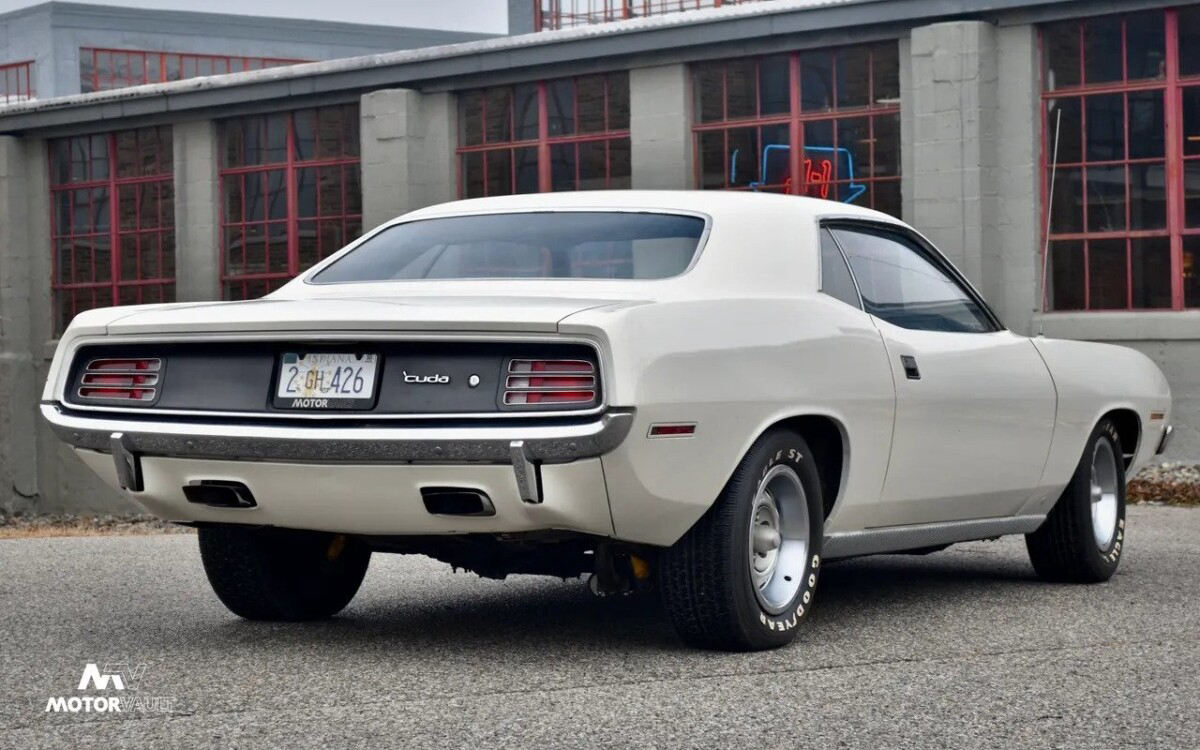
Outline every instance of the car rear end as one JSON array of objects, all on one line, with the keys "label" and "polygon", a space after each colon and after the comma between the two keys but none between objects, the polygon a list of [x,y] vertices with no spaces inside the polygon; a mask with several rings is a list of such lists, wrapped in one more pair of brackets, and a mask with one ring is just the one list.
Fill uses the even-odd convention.
[{"label": "car rear end", "polygon": [[201,524],[243,524],[373,535],[509,534],[560,530],[608,538],[614,533],[600,457],[624,441],[633,421],[633,409],[608,402],[606,355],[598,339],[560,335],[557,322],[582,310],[634,302],[647,291],[636,282],[678,275],[692,262],[708,225],[703,218],[629,210],[616,212],[526,213],[442,218],[385,228],[272,297],[258,301],[96,311],[80,318],[62,338],[41,408],[54,430],[97,474],[151,512],[168,520]]}]

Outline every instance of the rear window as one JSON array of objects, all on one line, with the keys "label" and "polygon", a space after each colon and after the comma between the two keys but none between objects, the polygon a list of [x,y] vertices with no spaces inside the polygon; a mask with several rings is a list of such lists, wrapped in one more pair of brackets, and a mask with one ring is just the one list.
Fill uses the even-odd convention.
[{"label": "rear window", "polygon": [[369,282],[390,280],[530,278],[565,279],[660,279],[682,274],[691,263],[706,225],[703,219],[689,216],[624,212],[547,212],[498,214],[427,219],[395,225],[371,237],[313,277],[317,283]]}]

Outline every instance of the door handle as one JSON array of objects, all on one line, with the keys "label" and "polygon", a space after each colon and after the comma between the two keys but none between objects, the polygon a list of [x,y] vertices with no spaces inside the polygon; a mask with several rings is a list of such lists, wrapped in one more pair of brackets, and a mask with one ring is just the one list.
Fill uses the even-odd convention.
[{"label": "door handle", "polygon": [[901,355],[900,359],[907,378],[911,380],[920,380],[921,376],[915,357],[908,355]]}]

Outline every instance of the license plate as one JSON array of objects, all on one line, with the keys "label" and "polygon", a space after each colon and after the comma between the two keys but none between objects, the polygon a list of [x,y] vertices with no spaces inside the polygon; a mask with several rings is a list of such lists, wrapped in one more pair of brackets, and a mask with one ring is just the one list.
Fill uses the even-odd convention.
[{"label": "license plate", "polygon": [[373,398],[378,360],[378,354],[313,352],[307,353],[283,353],[275,397],[275,406],[285,408],[312,409],[341,409],[368,408]]}]

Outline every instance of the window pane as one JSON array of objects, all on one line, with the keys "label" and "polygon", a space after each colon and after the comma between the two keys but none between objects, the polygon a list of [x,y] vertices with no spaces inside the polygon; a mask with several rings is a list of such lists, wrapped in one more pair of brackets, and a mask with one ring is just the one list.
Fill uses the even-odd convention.
[{"label": "window pane", "polygon": [[693,76],[694,94],[698,119],[700,123],[716,122],[724,119],[723,91],[723,68],[718,64],[703,64],[695,67]]},{"label": "window pane", "polygon": [[1134,165],[1130,167],[1130,228],[1136,230],[1165,229],[1167,220],[1167,203],[1165,169],[1162,164],[1156,165]]},{"label": "window pane", "polygon": [[396,225],[371,238],[314,277],[317,282],[355,282],[435,278],[594,278],[599,245],[624,246],[627,261],[614,263],[614,247],[605,248],[607,278],[659,279],[681,274],[693,259],[706,223],[694,217],[644,213],[598,212],[537,213],[500,214],[420,220]]},{"label": "window pane", "polygon": [[465,197],[469,198],[484,197],[483,154],[479,152],[463,154],[461,163],[463,173],[462,181]]},{"label": "window pane", "polygon": [[538,159],[536,147],[514,149],[516,192],[520,194],[539,192]]},{"label": "window pane", "polygon": [[631,189],[631,156],[630,139],[626,137],[612,140],[608,142],[609,154],[609,189]]},{"label": "window pane", "polygon": [[1086,97],[1087,161],[1108,161],[1123,160],[1125,156],[1125,125],[1124,96],[1119,94]]},{"label": "window pane", "polygon": [[833,52],[809,52],[801,55],[801,111],[823,111],[831,109],[835,100],[832,77]]},{"label": "window pane", "polygon": [[837,108],[863,107],[870,104],[870,62],[868,50],[862,46],[838,50],[836,57],[837,81]]},{"label": "window pane", "polygon": [[874,105],[898,104],[900,100],[899,67],[899,61],[898,42],[892,41],[883,43],[872,47],[873,70],[873,87]]},{"label": "window pane", "polygon": [[1165,78],[1165,15],[1162,10],[1143,13],[1126,15],[1127,75],[1128,80],[1161,79]]},{"label": "window pane", "polygon": [[883,320],[903,328],[949,332],[984,332],[992,330],[992,324],[965,291],[904,237],[883,231],[835,229],[834,233],[847,256],[858,283],[865,310]]},{"label": "window pane", "polygon": [[1047,104],[1046,134],[1048,146],[1050,150],[1049,156],[1053,159],[1056,135],[1058,142],[1058,164],[1073,164],[1083,162],[1082,139],[1081,99],[1076,97],[1051,100]]},{"label": "window pane", "polygon": [[549,137],[572,135],[576,133],[574,108],[575,82],[571,79],[550,82],[546,85],[548,128]]},{"label": "window pane", "polygon": [[860,301],[849,269],[829,230],[821,229],[821,291],[856,308],[860,308]]},{"label": "window pane", "polygon": [[576,177],[577,161],[576,144],[570,143],[551,146],[551,191],[569,191],[577,189]]},{"label": "window pane", "polygon": [[1089,277],[1090,309],[1123,309],[1128,307],[1127,249],[1125,240],[1093,240],[1088,243],[1088,269]]},{"label": "window pane", "polygon": [[581,190],[588,190],[605,189],[607,185],[607,143],[602,141],[579,143],[577,147],[578,151],[578,161],[579,179],[577,187]]},{"label": "window pane", "polygon": [[1200,6],[1194,5],[1189,5],[1178,9],[1179,58],[1179,75],[1200,75]]},{"label": "window pane", "polygon": [[1087,230],[1091,232],[1111,232],[1124,230],[1126,225],[1126,175],[1125,168],[1121,166],[1112,167],[1089,167],[1086,172],[1087,178]]},{"label": "window pane", "polygon": [[901,182],[897,180],[889,180],[872,183],[872,194],[873,208],[896,218],[902,218]]},{"label": "window pane", "polygon": [[[521,84],[514,88],[516,128],[513,137],[517,140],[531,140],[539,138],[538,89],[536,84]],[[489,110],[489,120],[491,115]]]},{"label": "window pane", "polygon": [[1086,20],[1084,24],[1084,46],[1086,83],[1093,84],[1121,81],[1123,65],[1122,54],[1122,21],[1118,15]]},{"label": "window pane", "polygon": [[483,96],[481,91],[472,91],[461,94],[459,100],[460,138],[464,146],[480,145],[483,141]]},{"label": "window pane", "polygon": [[1183,109],[1182,116],[1183,124],[1183,144],[1184,154],[1190,156],[1200,156],[1200,86],[1184,88],[1182,93]]},{"label": "window pane", "polygon": [[311,160],[317,158],[316,134],[317,126],[317,109],[308,109],[292,112],[292,117],[295,145],[295,158],[302,161]]},{"label": "window pane", "polygon": [[758,128],[738,128],[727,131],[728,143],[728,156],[730,173],[729,180],[731,187],[741,186],[745,187],[760,181],[760,154],[758,142]]},{"label": "window pane", "polygon": [[726,103],[728,119],[738,119],[754,117],[757,112],[757,63],[753,60],[740,60],[726,64]]},{"label": "window pane", "polygon": [[1051,211],[1051,232],[1056,234],[1069,233],[1079,233],[1084,231],[1083,208],[1083,170],[1079,168],[1060,168],[1054,178]]},{"label": "window pane", "polygon": [[506,88],[487,89],[484,94],[485,112],[485,140],[490,143],[502,142],[511,140],[512,132],[512,94],[510,89]]},{"label": "window pane", "polygon": [[1200,307],[1200,235],[1190,235],[1183,238],[1183,273],[1184,303],[1186,307],[1193,308]]},{"label": "window pane", "polygon": [[622,71],[608,75],[608,130],[613,131],[623,131],[629,129],[630,108],[629,99],[629,73]]},{"label": "window pane", "polygon": [[500,149],[486,152],[485,159],[487,171],[487,195],[491,196],[498,195],[507,195],[513,193],[512,180],[512,152],[508,149]]},{"label": "window pane", "polygon": [[1080,82],[1081,59],[1080,54],[1080,27],[1078,22],[1071,21],[1047,26],[1043,29],[1042,44],[1044,63],[1044,87],[1048,91],[1078,86]]},{"label": "window pane", "polygon": [[578,114],[579,118],[578,129],[580,133],[596,133],[606,131],[606,81],[604,76],[589,76],[577,79],[576,85],[578,100]]},{"label": "window pane", "polygon": [[1049,278],[1047,282],[1049,298],[1049,309],[1057,311],[1083,309],[1085,300],[1084,245],[1083,241],[1055,241],[1050,243]]},{"label": "window pane", "polygon": [[874,165],[863,163],[855,166],[868,176],[900,176],[900,118],[898,114],[878,116],[874,118]]},{"label": "window pane", "polygon": [[786,114],[790,112],[790,69],[789,57],[780,55],[761,59],[759,63],[759,99],[760,115]]},{"label": "window pane", "polygon": [[1128,100],[1129,134],[1129,159],[1157,158],[1163,158],[1165,154],[1165,124],[1163,92],[1159,91],[1130,92]]},{"label": "window pane", "polygon": [[698,134],[698,148],[700,183],[701,189],[720,189],[726,186],[725,143],[725,132],[719,131],[705,131]]},{"label": "window pane", "polygon": [[1132,296],[1132,307],[1136,309],[1158,309],[1171,307],[1170,250],[1170,241],[1168,237],[1134,239],[1131,242]]},{"label": "window pane", "polygon": [[1183,174],[1185,226],[1189,228],[1200,228],[1200,161],[1189,161],[1184,164]]}]

